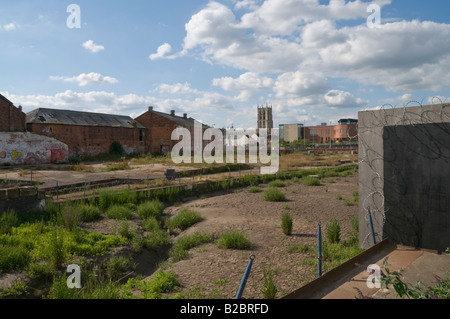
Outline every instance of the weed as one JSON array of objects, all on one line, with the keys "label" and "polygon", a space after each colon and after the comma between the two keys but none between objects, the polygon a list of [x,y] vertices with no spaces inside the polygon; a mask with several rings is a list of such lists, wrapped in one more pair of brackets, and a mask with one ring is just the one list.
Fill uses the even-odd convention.
[{"label": "weed", "polygon": [[166,225],[170,232],[172,232],[177,229],[184,230],[199,222],[203,220],[203,219],[196,211],[188,209],[189,208],[182,208],[178,213],[177,215],[166,221]]},{"label": "weed", "polygon": [[188,250],[204,243],[208,243],[212,242],[212,238],[209,234],[202,232],[195,232],[197,233],[179,238],[175,244],[169,252],[169,256],[172,257],[172,261],[175,262],[187,258],[189,255]]},{"label": "weed", "polygon": [[349,199],[344,199],[344,205],[347,206],[353,206],[353,202]]},{"label": "weed", "polygon": [[273,281],[273,272],[270,266],[269,265],[269,269],[264,268],[263,272],[264,278],[264,286],[262,290],[263,295],[265,299],[275,299],[278,290]]},{"label": "weed", "polygon": [[145,231],[155,231],[159,229],[160,227],[158,220],[154,217],[152,216],[142,220],[142,226]]},{"label": "weed", "polygon": [[249,193],[257,193],[262,192],[262,189],[260,187],[256,186],[251,186],[253,187],[249,187],[248,190]]},{"label": "weed", "polygon": [[285,194],[278,189],[279,188],[270,187],[264,191],[264,200],[272,202],[282,202],[286,200]]},{"label": "weed", "polygon": [[5,212],[1,213],[0,218],[0,235],[3,234],[10,233],[13,227],[15,227],[19,225],[19,219],[17,214],[12,210],[8,210]]},{"label": "weed", "polygon": [[141,204],[137,207],[137,212],[141,219],[146,219],[150,217],[160,218],[164,210],[164,206],[159,200],[155,199],[155,200],[145,202]]},{"label": "weed", "polygon": [[251,248],[251,244],[249,240],[246,235],[241,233],[237,231],[230,231],[221,235],[218,239],[216,243],[219,248],[228,249],[237,249],[244,250],[249,249]]},{"label": "weed", "polygon": [[279,179],[272,181],[269,183],[269,187],[286,187],[286,182],[283,181]]},{"label": "weed", "polygon": [[332,219],[326,226],[326,234],[327,238],[330,243],[339,243],[340,239],[340,232],[341,230],[339,221],[336,219]]},{"label": "weed", "polygon": [[287,212],[286,212],[282,214],[281,219],[281,226],[284,234],[290,236],[292,233],[293,221],[291,215]]},{"label": "weed", "polygon": [[168,233],[160,229],[153,231],[143,239],[143,243],[144,247],[149,248],[147,249],[157,250],[158,248],[166,246],[170,244],[170,239]]},{"label": "weed", "polygon": [[336,199],[341,200],[343,200],[343,196],[342,195],[338,195],[337,194]]},{"label": "weed", "polygon": [[299,253],[305,253],[309,251],[310,249],[309,245],[307,244],[298,244],[300,245],[292,246],[288,247],[287,250],[290,253],[298,252]]},{"label": "weed", "polygon": [[320,180],[317,178],[309,176],[307,176],[302,179],[304,185],[309,186],[319,186],[320,184]]},{"label": "weed", "polygon": [[106,212],[106,216],[111,219],[124,220],[129,220],[133,218],[133,213],[128,207],[124,206],[116,205],[112,205],[114,206],[109,207],[107,211]]}]

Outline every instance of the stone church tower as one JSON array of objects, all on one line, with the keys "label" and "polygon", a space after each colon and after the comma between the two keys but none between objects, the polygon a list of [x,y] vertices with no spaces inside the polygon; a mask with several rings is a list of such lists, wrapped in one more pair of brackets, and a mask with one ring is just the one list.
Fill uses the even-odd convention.
[{"label": "stone church tower", "polygon": [[260,107],[258,104],[257,109],[258,113],[257,130],[262,129],[266,129],[268,130],[268,134],[270,134],[272,129],[273,129],[272,106],[270,106],[270,107],[266,105],[266,107],[262,106]]}]

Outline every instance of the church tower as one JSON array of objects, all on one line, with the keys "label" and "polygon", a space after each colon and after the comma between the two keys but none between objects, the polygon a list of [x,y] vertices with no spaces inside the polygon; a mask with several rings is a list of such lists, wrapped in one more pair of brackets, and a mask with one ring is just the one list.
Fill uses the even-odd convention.
[{"label": "church tower", "polygon": [[268,134],[270,134],[273,128],[272,107],[271,105],[270,108],[267,104],[266,107],[262,106],[260,107],[258,104],[257,109],[258,112],[257,117],[258,121],[257,122],[257,130],[263,129],[267,129]]}]

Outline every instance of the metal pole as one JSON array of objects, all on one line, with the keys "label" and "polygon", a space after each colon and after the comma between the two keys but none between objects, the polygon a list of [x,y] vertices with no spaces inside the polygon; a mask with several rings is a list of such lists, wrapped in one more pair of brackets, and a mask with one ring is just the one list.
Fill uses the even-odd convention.
[{"label": "metal pole", "polygon": [[252,267],[253,261],[255,258],[254,254],[253,256],[252,254],[250,257],[250,260],[248,264],[245,272],[240,285],[239,290],[236,296],[236,299],[241,299],[242,295],[244,290]]},{"label": "metal pole", "polygon": [[33,180],[33,172],[31,168],[30,173],[30,177],[31,179],[30,181],[32,184]]},{"label": "metal pole", "polygon": [[57,201],[59,196],[58,193],[58,189],[59,189],[58,185],[58,181],[56,181],[56,193]]},{"label": "metal pole", "polygon": [[371,230],[372,235],[373,239],[373,244],[376,245],[376,240],[374,228],[371,212],[369,207],[368,209],[369,219]]},{"label": "metal pole", "polygon": [[321,225],[319,222],[318,229],[318,277],[321,277],[322,275],[322,238],[321,229]]}]

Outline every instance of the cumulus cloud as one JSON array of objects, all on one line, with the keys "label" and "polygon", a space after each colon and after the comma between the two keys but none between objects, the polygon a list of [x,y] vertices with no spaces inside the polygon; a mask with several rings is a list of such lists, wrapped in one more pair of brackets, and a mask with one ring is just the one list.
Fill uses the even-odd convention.
[{"label": "cumulus cloud", "polygon": [[150,55],[149,58],[150,60],[154,60],[163,58],[167,57],[165,56],[172,51],[172,48],[170,44],[166,43],[163,44],[158,47],[158,48],[156,53]]},{"label": "cumulus cloud", "polygon": [[104,46],[102,45],[95,44],[93,40],[89,40],[85,42],[82,45],[85,49],[90,51],[93,53],[97,53],[104,50]]},{"label": "cumulus cloud", "polygon": [[118,83],[118,80],[112,77],[106,76],[104,76],[98,73],[97,73],[92,72],[87,74],[83,73],[79,75],[71,77],[54,76],[50,76],[50,79],[56,81],[62,81],[66,82],[75,83],[82,87],[89,85],[97,85],[110,84],[114,84]]},{"label": "cumulus cloud", "polygon": [[200,92],[196,89],[191,88],[190,84],[186,82],[187,83],[182,83],[168,84],[164,83],[159,85],[157,89],[158,93],[166,93],[175,95],[186,94],[197,94]]},{"label": "cumulus cloud", "polygon": [[6,31],[12,31],[17,29],[18,27],[15,23],[11,22],[11,23],[4,25],[3,24],[3,29],[1,25],[0,27],[0,31],[2,29]]},{"label": "cumulus cloud", "polygon": [[301,71],[295,72],[289,72],[281,74],[277,79],[274,89],[276,93],[277,97],[284,97],[307,96],[313,95],[322,94],[326,93],[330,88],[330,84],[326,77],[322,74],[305,72]]},{"label": "cumulus cloud", "polygon": [[332,107],[339,108],[353,108],[366,106],[368,102],[364,100],[359,98],[355,98],[351,93],[338,90],[331,90],[326,94],[324,95],[324,99],[327,104]]},{"label": "cumulus cloud", "polygon": [[236,100],[247,101],[254,96],[257,92],[267,90],[272,90],[275,81],[271,78],[252,72],[248,72],[241,75],[237,78],[228,77],[216,78],[212,80],[212,85],[221,87],[225,91],[239,92],[239,94],[236,98]]}]

